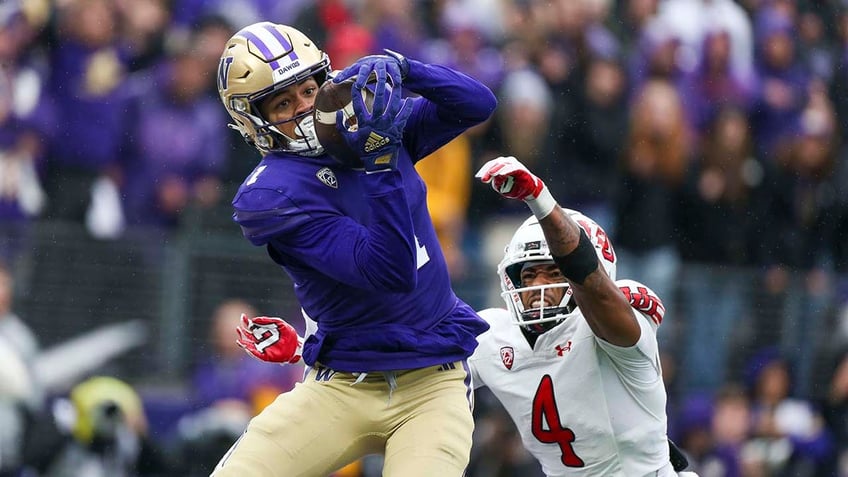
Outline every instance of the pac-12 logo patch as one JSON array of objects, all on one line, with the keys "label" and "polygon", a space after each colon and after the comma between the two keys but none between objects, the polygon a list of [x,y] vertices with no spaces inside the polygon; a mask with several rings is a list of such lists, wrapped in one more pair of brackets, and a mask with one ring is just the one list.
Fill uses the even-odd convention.
[{"label": "pac-12 logo patch", "polygon": [[505,346],[500,349],[500,353],[502,361],[505,367],[509,370],[512,368],[514,360],[514,351],[513,347]]},{"label": "pac-12 logo patch", "polygon": [[337,189],[338,185],[337,179],[332,170],[328,167],[324,167],[317,172],[316,175],[321,182],[330,187]]}]

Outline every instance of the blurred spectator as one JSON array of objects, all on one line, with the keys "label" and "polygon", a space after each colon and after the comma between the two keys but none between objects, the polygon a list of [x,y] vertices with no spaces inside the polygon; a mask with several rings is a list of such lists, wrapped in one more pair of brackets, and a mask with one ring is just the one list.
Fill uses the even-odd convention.
[{"label": "blurred spectator", "polygon": [[14,286],[14,278],[10,269],[0,262],[0,339],[4,339],[15,350],[25,363],[31,365],[37,354],[39,347],[38,341],[33,331],[13,310]]},{"label": "blurred spectator", "polygon": [[528,167],[538,167],[543,161],[555,159],[543,157],[545,139],[549,131],[553,99],[549,88],[543,79],[535,70],[527,68],[508,73],[498,93],[499,103],[496,119],[496,124],[501,150],[508,154],[520,157]]},{"label": "blurred spectator", "polygon": [[814,5],[808,6],[798,14],[798,41],[799,57],[805,64],[805,69],[810,72],[813,79],[826,83],[830,82],[834,73],[834,51],[839,49],[834,48],[827,35],[827,28],[824,18],[837,19],[837,8],[828,1],[819,1]]},{"label": "blurred spectator", "polygon": [[0,477],[17,477],[26,464],[25,443],[30,424],[41,410],[42,402],[42,394],[32,367],[38,348],[36,337],[30,329],[12,310],[13,290],[13,278],[10,270],[0,262],[0,364],[0,432]]},{"label": "blurred spectator", "polygon": [[744,389],[734,384],[726,384],[719,388],[713,399],[698,394],[687,402],[680,418],[683,422],[678,444],[685,449],[690,460],[690,470],[697,472],[700,477],[737,477],[748,476],[753,477],[760,474],[746,474],[742,466],[742,452],[750,437],[751,429],[751,411],[748,396]]},{"label": "blurred spectator", "polygon": [[448,2],[439,19],[439,36],[429,39],[424,43],[422,54],[427,61],[452,67],[481,81],[495,91],[500,87],[504,74],[504,62],[501,52],[490,43],[480,26],[476,16],[466,9],[471,8],[464,3],[454,2]]},{"label": "blurred spectator", "polygon": [[621,42],[624,49],[624,57],[629,58],[635,50],[635,46],[642,35],[643,30],[657,13],[659,5],[659,0],[632,0],[625,2],[615,2],[617,9],[615,16],[617,21],[609,23]]},{"label": "blurred spectator", "polygon": [[159,62],[164,53],[166,35],[168,31],[167,27],[171,20],[168,0],[114,0],[116,5],[120,21],[120,32],[119,44],[122,49],[126,51],[128,68],[129,71],[139,71],[150,67]]},{"label": "blurred spectator", "polygon": [[832,80],[829,87],[829,96],[833,102],[837,118],[839,137],[844,138],[848,138],[848,5],[839,12],[834,20],[836,24],[836,37],[834,42],[834,68]]},{"label": "blurred spectator", "polygon": [[300,380],[303,373],[302,365],[279,366],[258,361],[247,354],[236,343],[236,328],[242,313],[258,317],[258,311],[250,304],[240,299],[226,299],[219,303],[208,320],[209,338],[207,343],[194,346],[198,353],[197,362],[190,378],[191,386],[192,411],[179,420],[177,432],[177,453],[179,457],[179,475],[187,477],[204,477],[209,475],[221,457],[244,431],[250,419],[257,414],[281,393],[290,390]]},{"label": "blurred spectator", "polygon": [[190,28],[201,23],[203,18],[210,16],[217,16],[222,17],[237,29],[259,21],[269,21],[291,24],[300,10],[311,3],[309,0],[288,0],[284,1],[274,0],[172,0],[173,24],[178,28]]},{"label": "blurred spectator", "polygon": [[134,119],[127,115],[125,82],[127,66],[126,60],[117,46],[118,18],[115,4],[110,0],[74,0],[65,4],[57,13],[56,43],[51,52],[51,75],[47,91],[55,103],[56,125],[48,162],[48,173],[45,185],[50,203],[48,210],[50,218],[85,223],[94,237],[115,238],[123,232],[123,212],[119,194],[124,172],[119,147],[126,131],[126,125]]},{"label": "blurred spectator", "polygon": [[614,199],[619,182],[619,163],[628,129],[627,95],[627,78],[615,51],[598,52],[590,58],[585,71],[576,73],[573,81],[557,89],[559,99],[570,89],[572,98],[554,101],[549,137],[549,149],[539,171],[552,179],[547,182],[553,193],[594,219],[610,234],[615,234]]},{"label": "blurred spectator", "polygon": [[377,50],[388,48],[413,58],[422,58],[421,47],[425,39],[425,31],[422,24],[418,21],[420,10],[419,2],[411,0],[361,0],[361,6],[357,12],[360,23],[370,30],[374,36]]},{"label": "blurred spectator", "polygon": [[789,363],[775,348],[765,348],[757,352],[748,364],[747,381],[751,394],[753,424],[751,439],[743,450],[743,465],[754,475],[790,475],[800,477],[815,477],[823,475],[822,470],[828,465],[833,445],[831,436],[825,427],[822,413],[808,401],[794,397],[792,376]]},{"label": "blurred spectator", "polygon": [[667,25],[674,37],[680,40],[680,56],[679,61],[682,69],[689,73],[693,71],[702,52],[705,37],[716,31],[723,31],[727,33],[729,46],[729,68],[741,81],[749,81],[753,73],[754,57],[752,27],[749,17],[735,0],[668,0],[661,2],[657,17]]},{"label": "blurred spectator", "polygon": [[795,42],[796,29],[792,18],[776,8],[766,8],[759,11],[755,19],[756,49],[758,83],[756,88],[757,94],[753,106],[751,123],[755,133],[758,156],[769,162],[779,162],[779,152],[786,148],[791,141],[807,99],[809,83],[809,75],[800,62],[796,53]]},{"label": "blurred spectator", "polygon": [[132,103],[135,121],[129,134],[127,177],[124,189],[127,219],[130,224],[154,226],[169,231],[177,226],[183,213],[192,205],[202,211],[219,204],[221,197],[221,182],[226,166],[229,135],[221,134],[227,121],[216,99],[208,95],[209,85],[214,82],[214,72],[218,62],[209,62],[209,58],[196,54],[196,37],[192,37],[182,44],[174,44],[166,60],[155,69],[138,77]]},{"label": "blurred spectator", "polygon": [[[311,2],[306,2],[303,7],[298,13],[292,25],[297,28],[319,45],[328,45],[330,35],[340,35],[335,30],[344,28],[348,25],[352,24],[354,20],[348,7],[343,0],[315,0]],[[330,56],[334,69],[342,69],[351,63],[336,63],[334,58]],[[363,39],[360,37],[353,37],[349,38],[352,47],[363,48],[367,45],[356,45],[356,41]],[[373,43],[373,40],[368,42]]]},{"label": "blurred spectator", "polygon": [[361,57],[371,54],[381,54],[382,52],[376,50],[373,36],[366,28],[354,23],[349,24],[345,24],[333,29],[329,33],[326,43],[325,51],[328,55],[334,70],[340,70],[352,64]]},{"label": "blurred spectator", "polygon": [[848,352],[843,345],[837,354],[828,373],[830,377],[827,390],[827,394],[824,400],[824,415],[828,429],[832,432],[835,446],[832,475],[844,476],[848,474]]},{"label": "blurred spectator", "polygon": [[[757,312],[757,326],[770,331],[759,334],[759,345],[779,345],[783,353],[794,361],[796,374],[795,389],[798,396],[809,397],[812,384],[814,364],[821,349],[807,344],[819,341],[827,336],[826,325],[829,304],[833,294],[830,271],[831,247],[836,242],[834,222],[840,214],[839,196],[845,194],[846,184],[837,182],[841,175],[834,172],[843,166],[837,155],[834,117],[829,103],[821,91],[814,91],[813,99],[796,125],[797,139],[790,143],[783,162],[777,165],[773,180],[767,181],[756,215],[769,218],[761,236],[760,263],[766,267],[760,300],[754,308]],[[777,325],[774,316],[780,317]]]},{"label": "blurred spectator", "polygon": [[0,336],[0,360],[3,364],[0,368],[0,477],[17,477],[23,470],[25,463],[25,448],[24,444],[28,425],[28,403],[31,399],[32,377],[26,364],[16,350],[8,343],[4,337]]},{"label": "blurred spectator", "polygon": [[[676,232],[674,220],[677,197],[690,167],[693,151],[689,126],[678,91],[667,81],[654,79],[645,84],[636,97],[630,112],[628,133],[621,163],[619,192],[616,199],[615,236],[619,276],[643,282],[663,298],[669,316],[673,316],[674,290],[680,260],[675,241]],[[662,345],[667,338],[661,328],[658,337]]]},{"label": "blurred spectator", "polygon": [[30,48],[42,26],[37,18],[28,17],[17,2],[11,1],[0,6],[0,261],[14,262],[22,252],[29,237],[32,220],[40,215],[45,205],[45,196],[42,185],[48,114],[43,93],[44,73],[34,60]]},{"label": "blurred spectator", "polygon": [[679,199],[679,212],[675,220],[677,247],[686,266],[680,281],[681,300],[679,326],[680,344],[677,348],[682,360],[681,384],[684,392],[709,392],[718,388],[727,379],[732,349],[738,349],[744,336],[751,333],[750,297],[744,286],[751,278],[742,267],[753,266],[762,229],[761,220],[752,211],[766,180],[763,166],[753,156],[753,149],[748,120],[743,110],[730,106],[720,109],[707,131],[698,157],[690,169]]},{"label": "blurred spectator", "polygon": [[700,134],[704,134],[711,121],[715,120],[717,114],[722,108],[731,107],[740,109],[745,115],[749,113],[753,99],[755,82],[753,75],[749,72],[744,74],[736,70],[731,61],[731,36],[726,30],[711,30],[704,35],[699,63],[693,73],[691,83],[691,99],[686,103],[694,128]]},{"label": "blurred spectator", "polygon": [[[689,87],[687,83],[690,76],[681,63],[681,40],[668,24],[670,20],[654,17],[644,27],[638,40],[636,48],[628,59],[629,93],[630,99],[635,98],[644,87],[646,83],[652,80],[661,80],[666,81],[676,89],[680,95],[684,94]],[[681,95],[680,101],[686,103],[690,98]]]},{"label": "blurred spectator", "polygon": [[255,415],[280,394],[292,388],[302,375],[302,366],[293,365],[281,366],[268,365],[252,358],[237,345],[235,329],[238,325],[241,313],[245,313],[249,316],[260,316],[255,308],[241,299],[223,300],[215,309],[209,321],[209,341],[207,346],[198,346],[199,360],[191,379],[194,403],[197,409],[213,406],[240,406],[246,408],[251,415]]}]

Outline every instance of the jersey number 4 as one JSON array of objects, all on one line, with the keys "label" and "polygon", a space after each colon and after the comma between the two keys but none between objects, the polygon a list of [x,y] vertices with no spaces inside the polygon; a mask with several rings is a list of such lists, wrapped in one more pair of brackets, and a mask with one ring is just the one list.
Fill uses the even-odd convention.
[{"label": "jersey number 4", "polygon": [[572,445],[575,439],[574,431],[561,425],[554,393],[552,380],[549,375],[544,375],[541,381],[533,399],[532,420],[532,433],[540,442],[548,444],[558,444],[562,452],[561,461],[565,467],[584,467],[585,463],[575,452]]}]

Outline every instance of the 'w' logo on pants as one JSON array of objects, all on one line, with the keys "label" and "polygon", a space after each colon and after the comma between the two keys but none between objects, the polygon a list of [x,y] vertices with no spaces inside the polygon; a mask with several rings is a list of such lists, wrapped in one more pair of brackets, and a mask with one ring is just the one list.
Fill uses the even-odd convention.
[{"label": "'w' logo on pants", "polygon": [[333,376],[337,372],[329,368],[323,367],[318,367],[316,371],[315,380],[318,381],[329,381]]}]

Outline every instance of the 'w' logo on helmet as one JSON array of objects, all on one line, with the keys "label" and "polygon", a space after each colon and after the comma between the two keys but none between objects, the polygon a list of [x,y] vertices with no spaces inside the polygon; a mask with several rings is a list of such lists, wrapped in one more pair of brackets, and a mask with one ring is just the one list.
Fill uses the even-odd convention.
[{"label": "'w' logo on helmet", "polygon": [[231,56],[226,57],[222,57],[219,64],[218,73],[218,86],[219,90],[226,90],[228,85],[228,79],[227,81],[230,66],[235,58]]}]

